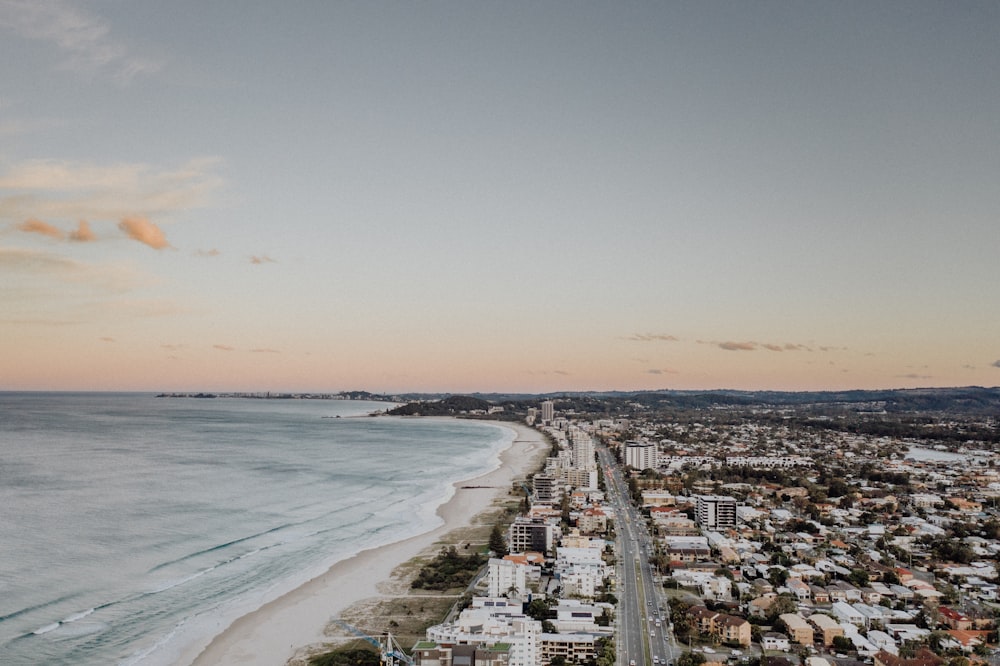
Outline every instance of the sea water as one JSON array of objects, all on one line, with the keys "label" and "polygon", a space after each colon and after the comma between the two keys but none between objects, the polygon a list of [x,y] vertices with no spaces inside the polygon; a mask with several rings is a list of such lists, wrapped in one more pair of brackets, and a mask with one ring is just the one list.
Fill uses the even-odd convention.
[{"label": "sea water", "polygon": [[453,493],[452,484],[495,468],[499,454],[514,438],[511,430],[472,421],[368,417],[387,404],[360,401],[162,398],[149,394],[66,393],[0,393],[0,664],[173,664],[183,647],[206,640],[234,620],[362,550],[427,531],[440,523],[435,509]]}]

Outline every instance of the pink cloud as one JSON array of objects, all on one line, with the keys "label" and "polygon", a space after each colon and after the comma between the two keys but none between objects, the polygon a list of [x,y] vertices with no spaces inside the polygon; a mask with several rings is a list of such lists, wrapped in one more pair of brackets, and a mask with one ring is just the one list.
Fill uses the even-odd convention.
[{"label": "pink cloud", "polygon": [[96,237],[90,228],[89,223],[83,219],[78,222],[78,228],[69,235],[70,240],[78,242],[90,242],[96,240]]},{"label": "pink cloud", "polygon": [[27,233],[34,233],[58,239],[62,239],[64,235],[62,231],[54,226],[40,220],[32,218],[18,225],[18,229]]},{"label": "pink cloud", "polygon": [[121,220],[118,227],[130,238],[158,250],[170,247],[161,229],[145,218],[139,217],[128,217]]},{"label": "pink cloud", "polygon": [[218,350],[230,352],[231,351],[235,351],[235,348],[227,345],[215,344],[213,348]]}]

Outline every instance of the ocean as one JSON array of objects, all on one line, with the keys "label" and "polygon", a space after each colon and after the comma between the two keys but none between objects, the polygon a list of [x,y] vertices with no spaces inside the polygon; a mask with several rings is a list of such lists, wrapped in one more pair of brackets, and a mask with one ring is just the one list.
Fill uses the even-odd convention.
[{"label": "ocean", "polygon": [[215,633],[236,619],[362,550],[425,532],[441,523],[435,511],[453,492],[452,484],[496,468],[499,454],[515,437],[512,430],[483,423],[442,419],[370,418],[366,414],[387,408],[385,403],[363,401],[163,398],[137,393],[0,393],[0,664],[112,664],[155,666],[174,664],[182,648]]}]

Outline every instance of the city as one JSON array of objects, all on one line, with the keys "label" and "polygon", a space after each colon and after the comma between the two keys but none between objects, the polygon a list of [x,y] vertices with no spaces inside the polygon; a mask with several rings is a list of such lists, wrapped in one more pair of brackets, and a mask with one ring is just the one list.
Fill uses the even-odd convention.
[{"label": "city", "polygon": [[[1000,521],[996,511],[1000,474],[994,452],[999,427],[993,416],[911,414],[898,418],[885,412],[886,403],[859,400],[845,409],[852,417],[834,416],[834,406],[727,406],[657,415],[639,403],[628,417],[597,418],[579,410],[580,400],[545,400],[523,411],[526,421],[544,432],[553,446],[543,468],[532,477],[522,509],[507,528],[507,554],[494,553],[482,582],[454,621],[432,627],[412,651],[417,664],[441,666],[466,656],[471,664],[549,665],[578,664],[781,666],[961,666],[995,662]],[[508,404],[511,419],[520,408]]]}]

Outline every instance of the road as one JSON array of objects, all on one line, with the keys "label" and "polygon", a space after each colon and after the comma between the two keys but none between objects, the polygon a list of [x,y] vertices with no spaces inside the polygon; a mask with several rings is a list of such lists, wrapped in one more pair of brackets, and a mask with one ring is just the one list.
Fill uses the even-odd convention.
[{"label": "road", "polygon": [[[616,514],[616,548],[618,555],[618,597],[617,634],[618,664],[627,665],[634,661],[637,666],[648,666],[656,662],[672,666],[681,652],[669,627],[669,608],[661,585],[655,581],[650,556],[653,551],[652,542],[644,519],[632,503],[620,466],[605,445],[597,446],[600,465],[603,469],[606,487],[606,499]],[[655,626],[658,619],[661,626]]]}]

